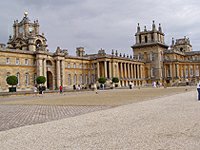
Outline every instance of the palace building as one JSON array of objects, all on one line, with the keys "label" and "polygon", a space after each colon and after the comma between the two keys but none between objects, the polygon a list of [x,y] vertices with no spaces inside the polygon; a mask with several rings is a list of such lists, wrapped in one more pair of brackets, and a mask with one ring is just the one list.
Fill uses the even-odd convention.
[{"label": "palace building", "polygon": [[8,91],[8,86],[6,82],[6,77],[12,75],[16,75],[19,82],[17,86],[18,91],[23,90],[31,90],[36,84],[36,80],[37,76],[45,76],[47,80],[46,87],[51,90],[56,89],[61,85],[65,88],[71,88],[75,85],[80,85],[87,87],[97,82],[99,77],[103,77],[107,78],[107,84],[109,85],[113,77],[118,77],[120,81],[118,85],[121,86],[128,86],[131,81],[136,86],[144,86],[150,84],[154,81],[157,81],[171,85],[188,81],[195,84],[199,79],[200,69],[200,51],[192,51],[192,46],[189,39],[185,37],[177,40],[172,39],[172,43],[171,46],[166,45],[163,32],[160,23],[157,30],[154,20],[150,31],[146,29],[146,26],[142,32],[138,23],[136,35],[135,36],[136,42],[132,47],[133,51],[133,55],[131,56],[119,53],[116,51],[112,50],[111,54],[107,54],[104,49],[100,49],[97,54],[85,54],[85,50],[83,46],[76,49],[76,56],[72,56],[68,54],[68,50],[57,47],[56,51],[52,52],[48,50],[46,35],[40,33],[40,26],[38,20],[31,22],[28,17],[28,13],[25,13],[23,18],[21,21],[15,20],[13,26],[13,35],[9,37],[7,45],[3,44],[0,44],[0,92],[4,91]]}]

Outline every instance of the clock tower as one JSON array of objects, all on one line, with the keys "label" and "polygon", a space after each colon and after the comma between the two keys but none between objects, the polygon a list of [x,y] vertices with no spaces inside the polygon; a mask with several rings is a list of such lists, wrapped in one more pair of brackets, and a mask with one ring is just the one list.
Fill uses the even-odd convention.
[{"label": "clock tower", "polygon": [[41,35],[40,36],[39,29],[39,24],[38,20],[36,20],[33,22],[30,21],[28,17],[28,12],[25,12],[23,18],[19,23],[18,20],[15,20],[13,26],[13,36],[11,36],[9,37],[8,46],[9,48],[22,50],[29,51],[43,50],[45,51],[47,46],[46,43],[47,40],[46,39],[43,34]]}]

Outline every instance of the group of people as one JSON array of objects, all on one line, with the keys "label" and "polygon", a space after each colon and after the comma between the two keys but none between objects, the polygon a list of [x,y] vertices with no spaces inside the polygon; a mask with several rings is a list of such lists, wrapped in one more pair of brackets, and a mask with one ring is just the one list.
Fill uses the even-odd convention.
[{"label": "group of people", "polygon": [[157,88],[162,86],[162,83],[158,81],[153,81],[152,86],[152,87],[156,88],[157,86]]}]

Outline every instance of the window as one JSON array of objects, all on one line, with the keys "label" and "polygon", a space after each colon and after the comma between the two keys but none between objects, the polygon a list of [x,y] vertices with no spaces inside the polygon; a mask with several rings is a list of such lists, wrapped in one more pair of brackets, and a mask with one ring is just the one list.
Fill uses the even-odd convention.
[{"label": "window", "polygon": [[36,60],[33,60],[33,65],[36,65]]},{"label": "window", "polygon": [[68,74],[68,85],[71,85],[71,74]]},{"label": "window", "polygon": [[152,42],[154,42],[154,38],[153,34],[151,34],[151,38]]},{"label": "window", "polygon": [[19,62],[19,58],[16,58],[16,65],[19,65],[20,61]]},{"label": "window", "polygon": [[67,67],[70,68],[71,68],[71,66],[69,62]]},{"label": "window", "polygon": [[6,64],[10,64],[10,59],[8,58],[6,58]]},{"label": "window", "polygon": [[74,78],[74,85],[76,85],[77,81],[77,75],[75,73]]},{"label": "window", "polygon": [[27,87],[29,84],[29,74],[27,72],[25,75],[25,83]]},{"label": "window", "polygon": [[83,65],[81,64],[80,63],[79,68],[82,69]]},{"label": "window", "polygon": [[28,65],[28,59],[25,59],[25,65]]},{"label": "window", "polygon": [[154,77],[154,68],[151,68],[151,77]]},{"label": "window", "polygon": [[76,68],[76,63],[74,63],[74,68]]},{"label": "window", "polygon": [[146,35],[145,37],[145,43],[149,42],[148,41],[148,39]]},{"label": "window", "polygon": [[17,84],[19,87],[20,83],[20,75],[19,71],[16,75],[18,80],[18,84]]},{"label": "window", "polygon": [[82,74],[80,74],[79,79],[79,83],[82,84],[83,82],[83,78]]},{"label": "window", "polygon": [[199,68],[200,67],[196,66],[196,74],[195,72],[196,76],[199,76]]},{"label": "window", "polygon": [[143,42],[142,41],[142,38],[140,34],[139,36],[139,43]]},{"label": "window", "polygon": [[154,61],[154,53],[152,52],[150,52],[149,58],[150,56],[150,61]]},{"label": "window", "polygon": [[93,73],[92,76],[91,82],[94,83],[95,82],[95,78]]},{"label": "window", "polygon": [[185,77],[188,77],[188,68],[186,68],[185,73]]}]

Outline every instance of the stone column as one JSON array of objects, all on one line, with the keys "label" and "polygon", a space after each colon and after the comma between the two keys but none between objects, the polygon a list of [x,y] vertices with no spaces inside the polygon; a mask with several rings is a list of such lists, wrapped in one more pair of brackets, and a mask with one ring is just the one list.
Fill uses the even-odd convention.
[{"label": "stone column", "polygon": [[37,62],[37,76],[43,76],[43,68],[42,70],[43,64],[43,60],[42,59],[38,59]]},{"label": "stone column", "polygon": [[193,63],[193,76],[196,77],[196,67]]},{"label": "stone column", "polygon": [[177,64],[177,77],[180,78],[180,73],[179,71],[180,67],[179,69],[179,64]]},{"label": "stone column", "polygon": [[116,66],[117,64],[116,71],[116,77],[120,78],[119,73],[119,63],[117,61]]},{"label": "stone column", "polygon": [[143,67],[144,66],[140,65],[140,78],[143,79]]},{"label": "stone column", "polygon": [[140,71],[139,66],[141,65],[137,65],[137,74],[138,80],[140,77]]},{"label": "stone column", "polygon": [[97,79],[100,78],[100,71],[99,62],[97,62]]},{"label": "stone column", "polygon": [[170,77],[172,77],[172,73],[173,69],[172,68],[172,64],[170,64]]},{"label": "stone column", "polygon": [[136,71],[136,64],[134,64],[134,78],[136,79],[137,78]]},{"label": "stone column", "polygon": [[114,66],[112,69],[111,64],[111,63],[112,62],[108,61],[109,65],[109,78],[112,79],[112,72],[114,72]]},{"label": "stone column", "polygon": [[61,74],[62,78],[62,82],[61,82],[63,87],[66,87],[66,83],[65,72],[65,60],[62,60],[61,63],[61,72],[62,70]]},{"label": "stone column", "polygon": [[121,77],[119,78],[123,78],[124,77],[123,74],[123,65],[121,61],[120,66],[121,71],[120,69],[121,73]]},{"label": "stone column", "polygon": [[184,78],[187,78],[188,76],[189,75],[185,73],[188,73],[186,71],[187,67],[188,66],[184,65]]},{"label": "stone column", "polygon": [[190,78],[190,65],[187,65],[188,69],[188,78]]},{"label": "stone column", "polygon": [[112,77],[110,78],[114,77],[118,77],[116,75],[117,73],[116,72],[117,70],[115,68],[115,64],[116,63],[112,62]]},{"label": "stone column", "polygon": [[[46,61],[47,60],[43,59],[43,75],[46,79],[47,81],[47,74],[46,65]],[[47,82],[46,80],[45,85],[47,88]]]},{"label": "stone column", "polygon": [[130,71],[130,64],[128,62],[128,78],[130,79],[131,78]]},{"label": "stone column", "polygon": [[123,65],[121,61],[120,66],[121,71],[120,69],[121,73],[121,78],[120,76],[121,80],[122,85],[120,86],[124,86],[124,78],[123,69]]},{"label": "stone column", "polygon": [[130,72],[131,76],[131,79],[133,79],[133,64],[130,64],[130,70],[131,74]]},{"label": "stone column", "polygon": [[57,81],[57,88],[61,87],[60,86],[60,80],[61,82],[60,75],[60,60],[57,60],[56,63],[56,71],[57,75],[56,73]]},{"label": "stone column", "polygon": [[105,78],[109,77],[107,75],[107,61],[104,61],[104,68]]},{"label": "stone column", "polygon": [[125,75],[124,73],[125,77],[126,79],[127,77],[127,66],[126,68],[127,63],[124,63],[124,71]]}]

